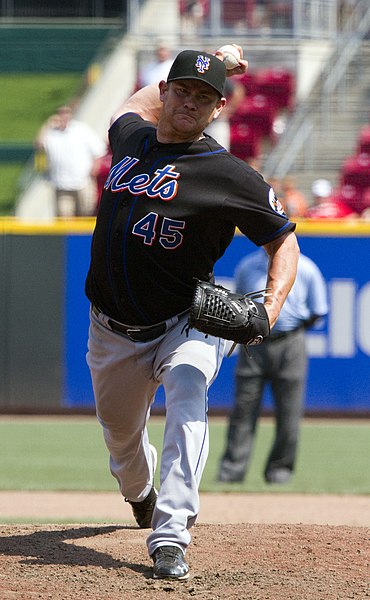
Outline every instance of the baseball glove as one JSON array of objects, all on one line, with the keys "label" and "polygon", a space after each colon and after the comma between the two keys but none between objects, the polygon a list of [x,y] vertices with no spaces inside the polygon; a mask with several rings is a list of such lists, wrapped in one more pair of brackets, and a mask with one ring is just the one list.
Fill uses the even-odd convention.
[{"label": "baseball glove", "polygon": [[194,328],[204,333],[229,340],[234,342],[231,353],[237,343],[244,345],[256,345],[262,343],[264,339],[270,332],[269,320],[264,305],[259,302],[255,302],[254,298],[266,295],[267,290],[263,290],[244,295],[233,293],[225,287],[207,282],[198,280],[196,285],[189,316],[188,323],[189,327]]}]

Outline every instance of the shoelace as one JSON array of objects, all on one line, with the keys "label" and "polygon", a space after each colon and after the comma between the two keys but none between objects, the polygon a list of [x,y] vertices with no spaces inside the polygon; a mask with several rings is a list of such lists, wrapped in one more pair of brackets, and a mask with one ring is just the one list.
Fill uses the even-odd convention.
[{"label": "shoelace", "polygon": [[165,547],[161,547],[158,549],[162,555],[170,558],[174,558],[178,557],[179,553],[179,549],[177,547],[167,546]]}]

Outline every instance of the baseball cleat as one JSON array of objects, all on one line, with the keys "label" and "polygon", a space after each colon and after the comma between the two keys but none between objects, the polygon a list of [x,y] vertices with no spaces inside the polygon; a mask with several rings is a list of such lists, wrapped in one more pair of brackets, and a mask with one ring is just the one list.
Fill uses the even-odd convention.
[{"label": "baseball cleat", "polygon": [[274,484],[285,484],[289,482],[291,478],[292,474],[291,470],[287,468],[275,468],[267,471],[265,475],[265,479],[267,483]]},{"label": "baseball cleat", "polygon": [[152,555],[152,558],[154,562],[153,573],[153,579],[169,579],[184,580],[189,577],[189,567],[184,559],[184,555],[181,549],[175,546],[161,546],[156,549]]},{"label": "baseball cleat", "polygon": [[140,502],[136,502],[126,499],[124,500],[131,505],[134,517],[136,521],[140,528],[150,528],[152,519],[153,512],[157,497],[157,493],[154,487],[152,487],[148,495],[144,500]]}]

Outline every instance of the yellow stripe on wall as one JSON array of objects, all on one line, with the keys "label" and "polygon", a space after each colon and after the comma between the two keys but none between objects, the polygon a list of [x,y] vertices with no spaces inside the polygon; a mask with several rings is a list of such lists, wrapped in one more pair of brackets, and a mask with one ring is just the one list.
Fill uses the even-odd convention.
[{"label": "yellow stripe on wall", "polygon": [[[14,217],[0,217],[0,234],[50,235],[77,234],[88,234],[93,232],[95,225],[96,217],[76,217],[67,219],[57,218],[51,221],[23,221]],[[370,221],[362,221],[355,219],[338,219],[334,220],[324,219],[320,220],[308,219],[301,219],[296,221],[297,225],[296,231],[297,235],[314,236],[352,237],[350,236],[363,237],[370,236]],[[236,235],[242,235],[238,229]]]},{"label": "yellow stripe on wall", "polygon": [[88,234],[93,232],[95,225],[96,218],[74,217],[75,218],[65,219],[58,218],[51,221],[23,221],[16,218],[0,218],[0,234],[21,235],[54,235],[77,234]]}]

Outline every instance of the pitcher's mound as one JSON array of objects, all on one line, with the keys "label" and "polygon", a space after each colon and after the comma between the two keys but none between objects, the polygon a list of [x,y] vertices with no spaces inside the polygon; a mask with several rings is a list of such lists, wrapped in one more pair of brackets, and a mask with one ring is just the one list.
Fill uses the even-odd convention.
[{"label": "pitcher's mound", "polygon": [[190,577],[185,583],[151,579],[151,561],[147,554],[145,541],[149,532],[132,526],[79,524],[75,525],[27,525],[0,526],[0,552],[1,556],[0,595],[1,600],[31,600],[35,598],[58,600],[92,599],[97,600],[189,599],[216,600],[345,600],[352,599],[363,600],[370,596],[368,584],[369,530],[365,527],[302,525],[233,524],[225,525],[199,524],[192,529],[192,542],[187,553],[187,560],[190,566]]}]

